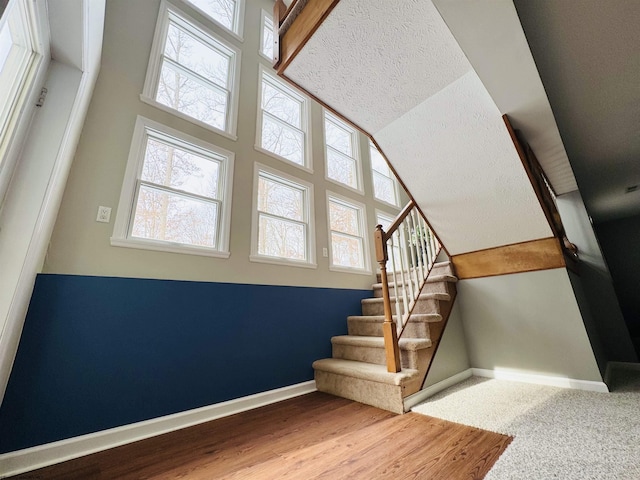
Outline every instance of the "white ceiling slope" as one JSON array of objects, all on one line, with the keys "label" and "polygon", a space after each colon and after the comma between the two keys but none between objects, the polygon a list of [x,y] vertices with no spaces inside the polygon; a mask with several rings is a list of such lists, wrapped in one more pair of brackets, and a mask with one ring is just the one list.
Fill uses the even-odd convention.
[{"label": "white ceiling slope", "polygon": [[501,118],[501,114],[431,0],[392,2],[385,0],[341,0],[286,70],[285,75],[373,135],[452,255],[552,236],[552,233]]},{"label": "white ceiling slope", "polygon": [[377,142],[390,159],[403,159],[394,165],[419,205],[423,206],[428,219],[452,255],[552,236],[551,231],[510,137],[505,134],[505,127],[499,112],[474,71],[470,72],[390,124],[376,135]]},{"label": "white ceiling slope", "polygon": [[521,130],[534,152],[558,195],[577,190],[577,184],[550,105],[516,10],[512,0],[494,0],[490,2],[479,2],[475,0],[434,0],[437,8],[502,114],[508,114],[514,127]]}]

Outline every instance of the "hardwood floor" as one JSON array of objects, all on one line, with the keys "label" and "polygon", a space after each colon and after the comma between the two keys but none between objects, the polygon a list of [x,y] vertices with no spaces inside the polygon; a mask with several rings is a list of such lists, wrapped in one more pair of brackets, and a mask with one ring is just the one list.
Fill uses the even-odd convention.
[{"label": "hardwood floor", "polygon": [[221,419],[12,477],[16,479],[74,480],[79,479],[131,480],[136,479],[187,479],[192,480],[235,479],[365,479],[482,479],[511,441],[510,437],[412,413],[397,416],[386,411],[322,393],[316,392],[307,395]]}]

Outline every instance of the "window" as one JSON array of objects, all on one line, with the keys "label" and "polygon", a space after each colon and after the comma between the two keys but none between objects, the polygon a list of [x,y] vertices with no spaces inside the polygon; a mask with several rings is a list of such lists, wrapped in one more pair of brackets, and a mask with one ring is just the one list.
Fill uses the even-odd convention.
[{"label": "window", "polygon": [[355,190],[361,192],[362,186],[357,142],[358,136],[356,130],[345,123],[329,112],[325,110],[324,115],[325,148],[326,168],[326,172],[327,178],[337,183]]},{"label": "window", "polygon": [[215,256],[228,257],[228,243],[234,154],[139,116],[135,129],[123,187],[119,204],[112,244],[116,245]]},{"label": "window", "polygon": [[[387,252],[389,261],[387,265],[387,269],[392,270],[394,266],[396,270],[401,267],[400,235],[398,230],[396,230],[393,235],[393,246],[388,246]],[[377,224],[382,225],[384,231],[387,232],[390,225],[394,222],[395,216],[376,210],[376,220]]]},{"label": "window", "polygon": [[259,51],[263,56],[272,61],[273,59],[274,37],[274,27],[272,18],[262,9],[261,18],[261,34],[260,49]]},{"label": "window", "polygon": [[358,270],[369,272],[369,263],[368,248],[366,236],[365,206],[359,203],[332,193],[328,192],[327,196],[328,202],[328,216],[330,233],[331,259],[331,268],[338,270]]},{"label": "window", "polygon": [[240,37],[242,36],[242,11],[244,4],[242,0],[184,0],[203,14],[211,19],[226,29]]},{"label": "window", "polygon": [[44,4],[34,2],[12,1],[7,3],[0,19],[0,205],[1,205],[18,157],[20,143],[26,133],[29,122],[26,116],[31,115],[34,109],[30,101],[40,86],[46,71],[49,56],[48,35],[44,28],[47,12]]},{"label": "window", "polygon": [[235,119],[237,108],[237,83],[236,74],[238,70],[240,53],[236,48],[226,43],[166,2],[162,2],[142,99],[144,101],[160,108],[168,110],[214,131],[227,133],[235,139]]},{"label": "window", "polygon": [[398,185],[394,175],[382,155],[375,146],[370,141],[370,154],[373,178],[374,196],[376,199],[395,206],[399,205]]},{"label": "window", "polygon": [[257,148],[299,166],[310,170],[310,164],[307,153],[307,127],[308,103],[306,99],[269,73],[261,65],[260,72],[259,108],[257,140]]},{"label": "window", "polygon": [[295,178],[257,163],[255,168],[254,205],[252,236],[252,260],[277,263],[286,262],[303,266],[315,266],[313,223],[313,186]]}]

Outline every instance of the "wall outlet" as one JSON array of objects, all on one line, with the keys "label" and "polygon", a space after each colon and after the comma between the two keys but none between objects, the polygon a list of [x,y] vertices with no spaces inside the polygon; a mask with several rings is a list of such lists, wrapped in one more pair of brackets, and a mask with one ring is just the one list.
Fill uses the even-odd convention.
[{"label": "wall outlet", "polygon": [[328,257],[328,250],[326,247],[322,249],[323,258],[324,257]]},{"label": "wall outlet", "polygon": [[110,219],[111,211],[111,207],[99,206],[97,215],[96,220],[97,222],[108,223],[109,223]]}]

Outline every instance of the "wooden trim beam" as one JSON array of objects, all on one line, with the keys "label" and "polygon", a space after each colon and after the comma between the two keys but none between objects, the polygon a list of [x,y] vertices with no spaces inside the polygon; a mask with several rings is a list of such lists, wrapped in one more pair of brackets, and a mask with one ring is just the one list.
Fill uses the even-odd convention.
[{"label": "wooden trim beam", "polygon": [[277,73],[282,74],[292,60],[300,51],[315,32],[320,25],[337,4],[340,0],[314,0],[309,2],[304,7],[288,29],[280,39],[280,57],[277,66]]},{"label": "wooden trim beam", "polygon": [[451,257],[458,279],[468,279],[510,274],[566,267],[566,263],[560,241],[554,237],[536,240],[456,255]]}]

